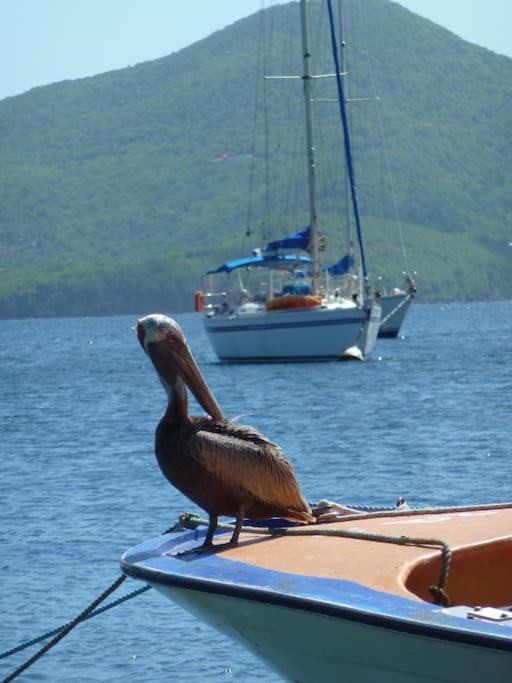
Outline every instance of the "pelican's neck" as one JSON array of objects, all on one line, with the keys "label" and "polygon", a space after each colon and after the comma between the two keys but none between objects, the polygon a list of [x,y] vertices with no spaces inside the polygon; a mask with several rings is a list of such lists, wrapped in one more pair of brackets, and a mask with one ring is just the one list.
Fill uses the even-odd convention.
[{"label": "pelican's neck", "polygon": [[172,424],[188,422],[189,421],[188,410],[188,398],[185,384],[182,379],[178,376],[174,384],[171,386],[162,380],[162,383],[168,396],[168,405],[162,420]]}]

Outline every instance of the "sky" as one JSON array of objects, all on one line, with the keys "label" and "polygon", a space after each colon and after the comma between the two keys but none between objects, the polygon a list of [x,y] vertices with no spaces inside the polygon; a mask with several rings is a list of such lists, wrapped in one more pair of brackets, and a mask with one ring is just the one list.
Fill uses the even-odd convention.
[{"label": "sky", "polygon": [[[0,99],[22,93],[36,86],[89,76],[151,60],[170,54],[266,6],[273,4],[271,0],[143,0],[0,0]],[[512,0],[398,0],[401,5],[447,28],[466,40],[512,57]]]}]

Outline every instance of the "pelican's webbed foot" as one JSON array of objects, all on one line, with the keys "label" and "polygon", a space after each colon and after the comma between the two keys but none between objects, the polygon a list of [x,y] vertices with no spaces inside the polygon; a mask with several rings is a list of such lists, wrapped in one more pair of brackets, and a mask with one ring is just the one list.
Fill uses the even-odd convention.
[{"label": "pelican's webbed foot", "polygon": [[203,554],[214,549],[213,538],[217,526],[218,520],[217,516],[210,514],[209,517],[209,521],[208,530],[204,541],[201,546],[188,548],[186,550],[174,552],[173,557],[180,557]]},{"label": "pelican's webbed foot", "polygon": [[205,553],[233,547],[237,547],[240,533],[243,523],[243,508],[241,508],[237,516],[234,530],[231,539],[226,543],[213,544],[213,539],[217,525],[218,520],[216,515],[209,515],[209,524],[207,534],[202,545],[197,547],[188,548],[182,551],[177,551],[172,555],[179,558],[192,555],[201,555]]},{"label": "pelican's webbed foot", "polygon": [[215,547],[212,543],[208,544],[203,543],[201,546],[197,546],[189,547],[183,550],[177,550],[171,553],[173,557],[180,558],[191,556],[196,556],[212,551]]}]

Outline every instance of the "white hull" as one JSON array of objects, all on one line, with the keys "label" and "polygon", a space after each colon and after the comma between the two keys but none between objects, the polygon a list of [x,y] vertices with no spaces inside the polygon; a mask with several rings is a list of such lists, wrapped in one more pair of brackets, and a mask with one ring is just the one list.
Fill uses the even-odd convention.
[{"label": "white hull", "polygon": [[[382,311],[381,320],[382,320],[379,331],[379,337],[396,337],[399,333],[409,308],[412,299],[405,294],[399,294],[397,295],[388,295],[382,296],[381,301]],[[407,301],[403,301],[407,298]]]},{"label": "white hull", "polygon": [[349,347],[357,347],[365,358],[372,350],[378,335],[381,312],[380,306],[374,305],[371,310],[354,307],[332,306],[325,308],[262,312],[241,315],[204,317],[204,327],[213,348],[220,360],[240,362],[298,361],[333,360],[340,359]]},{"label": "white hull", "polygon": [[238,641],[266,662],[286,680],[302,683],[334,682],[389,683],[424,683],[428,681],[460,683],[500,683],[511,680],[511,664],[510,653],[419,634],[409,632],[400,627],[400,623],[383,627],[371,623],[370,615],[356,616],[348,611],[346,619],[310,611],[188,589],[153,584],[157,590],[221,632]]}]

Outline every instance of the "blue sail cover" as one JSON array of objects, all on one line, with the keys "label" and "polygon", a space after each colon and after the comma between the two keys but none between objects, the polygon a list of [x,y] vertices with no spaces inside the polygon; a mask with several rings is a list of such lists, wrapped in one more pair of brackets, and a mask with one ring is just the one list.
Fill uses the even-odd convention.
[{"label": "blue sail cover", "polygon": [[328,273],[333,276],[340,276],[345,274],[351,271],[355,264],[355,260],[353,255],[348,253],[339,260],[339,261],[332,265],[326,268]]},{"label": "blue sail cover", "polygon": [[204,275],[211,275],[219,273],[229,273],[238,268],[251,267],[263,267],[281,269],[292,269],[298,266],[309,264],[312,260],[307,256],[285,255],[268,255],[257,254],[250,257],[232,260],[226,263],[214,270],[207,271]]},{"label": "blue sail cover", "polygon": [[310,229],[308,226],[305,230],[292,233],[281,239],[270,242],[261,251],[266,254],[278,251],[284,249],[297,249],[306,251],[309,245],[310,237]]}]

